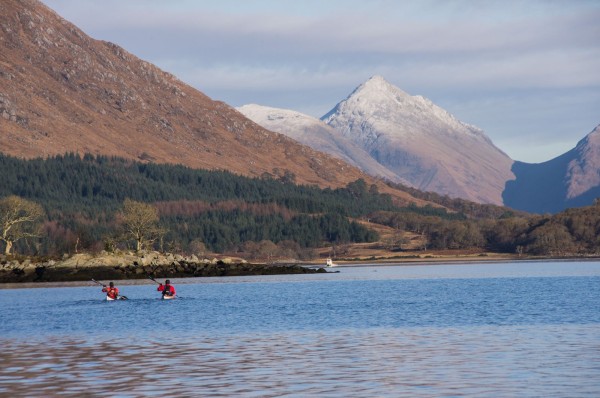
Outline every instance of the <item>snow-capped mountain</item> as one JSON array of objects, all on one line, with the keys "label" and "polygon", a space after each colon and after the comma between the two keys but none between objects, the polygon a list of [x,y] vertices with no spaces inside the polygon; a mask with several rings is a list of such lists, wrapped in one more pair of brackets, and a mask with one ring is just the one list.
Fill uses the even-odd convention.
[{"label": "snow-capped mountain", "polygon": [[482,203],[502,204],[502,194],[506,181],[514,178],[511,168],[513,160],[495,146],[482,130],[461,122],[446,111],[422,96],[412,96],[389,83],[380,76],[374,76],[360,86],[322,118],[324,122],[341,132],[343,136],[360,146],[381,164],[420,190],[437,192]]},{"label": "snow-capped mountain", "polygon": [[520,162],[515,162],[513,169],[516,179],[507,183],[503,197],[506,205],[517,209],[538,213],[557,212],[572,207],[578,207],[592,204],[594,200],[600,196],[600,125],[578,142],[575,148],[549,161],[537,164],[531,164]]},{"label": "snow-capped mountain", "polygon": [[366,151],[346,138],[337,130],[316,118],[296,111],[269,107],[253,104],[250,104],[235,108],[245,116],[259,125],[269,130],[283,134],[301,143],[319,151],[327,153],[354,165],[370,175],[382,177],[391,181],[409,184],[372,158]]},{"label": "snow-capped mountain", "polygon": [[574,149],[550,161],[538,164],[515,162],[495,146],[482,130],[462,122],[424,97],[410,95],[389,83],[379,76],[374,76],[359,87],[320,120],[295,111],[254,105],[246,105],[237,109],[245,116],[266,129],[283,134],[316,150],[330,154],[358,167],[366,173],[402,183],[426,191],[432,191],[477,202],[498,204],[536,213],[557,212],[569,207],[589,205],[600,195],[600,126],[579,142]]}]

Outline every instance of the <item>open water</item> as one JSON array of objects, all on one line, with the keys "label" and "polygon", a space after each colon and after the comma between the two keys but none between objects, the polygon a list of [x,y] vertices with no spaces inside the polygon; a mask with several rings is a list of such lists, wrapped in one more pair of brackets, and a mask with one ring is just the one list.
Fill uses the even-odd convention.
[{"label": "open water", "polygon": [[0,307],[2,360],[0,364],[0,397],[99,396],[128,397],[157,396],[242,397],[600,397],[600,262],[532,262],[499,264],[340,267],[340,273],[302,275],[173,279],[179,298],[162,302],[150,281],[119,281],[121,292],[131,300],[106,302],[97,285],[0,289]]}]

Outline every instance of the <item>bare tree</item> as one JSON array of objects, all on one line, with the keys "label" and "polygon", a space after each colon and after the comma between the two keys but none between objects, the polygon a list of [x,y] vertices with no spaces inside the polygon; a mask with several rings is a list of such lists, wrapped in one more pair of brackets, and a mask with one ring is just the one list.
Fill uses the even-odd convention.
[{"label": "bare tree", "polygon": [[193,254],[199,255],[200,256],[204,256],[207,251],[205,243],[201,240],[199,239],[195,239],[190,243],[189,247],[189,251]]},{"label": "bare tree", "polygon": [[258,243],[257,248],[257,256],[267,259],[267,263],[270,263],[277,253],[278,249],[276,244],[269,240],[263,240]]},{"label": "bare tree", "polygon": [[12,195],[0,200],[0,240],[5,243],[5,254],[10,254],[14,243],[20,239],[32,237],[39,237],[38,228],[42,219],[44,218],[45,213],[41,205],[17,196]]},{"label": "bare tree", "polygon": [[148,245],[158,238],[160,231],[158,225],[159,217],[157,208],[149,204],[135,201],[129,199],[125,199],[123,207],[123,214],[122,225],[126,237],[136,240],[136,251],[141,251],[144,245]]}]

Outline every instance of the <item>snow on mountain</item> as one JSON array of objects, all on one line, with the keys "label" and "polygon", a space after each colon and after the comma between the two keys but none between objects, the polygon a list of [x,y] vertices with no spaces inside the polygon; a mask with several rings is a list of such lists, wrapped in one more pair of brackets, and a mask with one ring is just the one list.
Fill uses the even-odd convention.
[{"label": "snow on mountain", "polygon": [[240,113],[264,128],[287,136],[301,143],[319,151],[324,152],[343,160],[359,168],[370,175],[382,177],[391,181],[409,184],[372,158],[366,151],[343,136],[340,132],[314,117],[291,110],[281,109],[252,104],[248,104],[237,108]]},{"label": "snow on mountain", "polygon": [[381,164],[420,190],[437,192],[482,203],[502,204],[502,194],[506,181],[514,178],[511,168],[513,161],[493,144],[483,131],[460,121],[446,111],[422,96],[412,96],[389,83],[382,76],[374,76],[361,85],[321,119],[340,132],[343,136],[360,146]]}]

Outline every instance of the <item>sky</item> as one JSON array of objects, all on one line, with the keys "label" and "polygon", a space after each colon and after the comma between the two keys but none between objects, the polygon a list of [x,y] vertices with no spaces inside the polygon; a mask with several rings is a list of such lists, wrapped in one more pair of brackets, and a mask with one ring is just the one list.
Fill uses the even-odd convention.
[{"label": "sky", "polygon": [[237,107],[249,103],[296,110],[320,118],[371,76],[380,75],[407,93],[426,97],[464,122],[481,128],[497,146],[515,160],[537,163],[549,160],[571,149],[600,123],[600,0],[252,0],[41,0],[47,5],[95,39],[110,41],[169,72],[211,97]]}]

